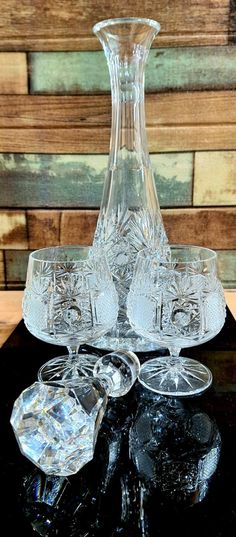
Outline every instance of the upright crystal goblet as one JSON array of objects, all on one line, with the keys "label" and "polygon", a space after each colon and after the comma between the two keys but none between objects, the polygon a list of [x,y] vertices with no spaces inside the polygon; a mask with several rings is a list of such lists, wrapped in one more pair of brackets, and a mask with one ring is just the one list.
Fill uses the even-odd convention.
[{"label": "upright crystal goblet", "polygon": [[61,356],[51,360],[42,366],[39,371],[39,381],[58,380],[92,372],[97,357],[88,354],[78,355],[79,345],[92,341],[104,334],[115,324],[118,312],[118,297],[106,260],[102,253],[87,246],[60,246],[38,250],[31,253],[29,257],[26,286],[23,301],[23,316],[26,327],[36,337],[46,342],[67,347],[69,352],[69,356]]},{"label": "upright crystal goblet", "polygon": [[131,325],[140,334],[156,342],[161,346],[169,348],[170,356],[154,358],[145,362],[141,368],[139,380],[144,386],[158,393],[165,395],[181,396],[197,394],[209,387],[212,381],[212,375],[207,367],[195,360],[179,356],[181,348],[198,345],[211,339],[220,331],[224,324],[226,311],[223,289],[217,275],[216,253],[206,248],[189,245],[177,245],[171,247],[171,257],[169,261],[160,261],[156,253],[147,249],[139,253],[132,283],[128,297],[128,314]]}]

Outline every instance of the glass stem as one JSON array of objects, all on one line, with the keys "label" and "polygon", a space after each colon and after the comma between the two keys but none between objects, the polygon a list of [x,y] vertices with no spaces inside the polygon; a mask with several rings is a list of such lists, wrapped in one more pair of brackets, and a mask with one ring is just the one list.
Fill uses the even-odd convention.
[{"label": "glass stem", "polygon": [[77,344],[68,346],[67,347],[69,354],[69,359],[71,363],[75,358],[76,360],[78,356],[79,346],[80,345]]},{"label": "glass stem", "polygon": [[170,356],[170,365],[177,365],[175,364],[179,362],[179,355],[181,348],[179,347],[174,346],[170,346],[168,350],[169,350]]}]

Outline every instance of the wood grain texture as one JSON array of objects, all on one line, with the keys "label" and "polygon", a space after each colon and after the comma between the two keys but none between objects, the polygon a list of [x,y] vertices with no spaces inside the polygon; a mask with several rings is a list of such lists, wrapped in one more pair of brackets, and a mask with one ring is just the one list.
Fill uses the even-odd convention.
[{"label": "wood grain texture", "polygon": [[208,206],[211,205],[236,205],[236,153],[231,151],[217,152],[209,152],[196,153],[195,158],[194,190],[193,193],[194,205]]},{"label": "wood grain texture", "polygon": [[18,249],[28,249],[27,229],[26,224],[26,216],[24,211],[4,211],[0,210],[0,248],[3,249],[15,248]]},{"label": "wood grain texture", "polygon": [[228,42],[232,45],[234,45],[236,42],[236,0],[229,0],[229,33]]},{"label": "wood grain texture", "polygon": [[[71,129],[44,128],[40,129],[36,128],[30,128],[22,130],[11,128],[0,129],[0,152],[6,153],[13,152],[52,154],[63,154],[79,153],[84,154],[95,153],[93,154],[106,153],[109,151],[110,134],[110,129],[106,127],[99,129],[94,127],[77,129],[72,127]],[[236,124],[219,125],[158,126],[154,127],[147,127],[147,133],[149,152],[155,152],[159,151],[163,152],[214,150],[236,149]]]},{"label": "wood grain texture", "polygon": [[[0,97],[0,152],[45,153],[96,153],[107,153],[109,149],[111,112],[110,96],[92,96],[63,97],[55,96],[22,96]],[[236,91],[216,92],[164,93],[159,95],[151,94],[146,96],[147,125],[147,132],[150,152],[165,151],[179,151],[236,149]]]},{"label": "wood grain texture", "polygon": [[[191,243],[215,249],[236,249],[236,207],[232,208],[188,209],[163,209],[162,214],[168,238],[171,243],[182,243],[184,244]],[[80,227],[80,214],[84,211],[70,211],[67,217],[67,211],[63,211],[62,220],[62,224],[68,218],[73,218],[74,226],[68,226],[67,231],[61,226],[63,234],[61,240],[65,245],[69,241],[75,244],[78,240],[77,238]],[[96,223],[98,211],[88,211],[86,220],[91,219],[91,223],[88,227],[86,239],[91,242]]]},{"label": "wood grain texture", "polygon": [[[108,159],[108,155],[56,155],[0,154],[0,188],[1,194],[0,203],[2,207],[25,207],[29,208],[38,207],[88,208],[100,206]],[[162,206],[187,206],[192,204],[192,187],[193,153],[181,153],[155,154],[151,155],[155,182],[157,187],[160,202]],[[31,225],[36,225],[38,229],[41,223],[36,219],[35,223],[29,222],[29,234],[31,231]],[[54,225],[51,221],[52,226],[51,230],[53,241],[56,237],[52,229]],[[36,229],[34,229],[33,236],[35,237]],[[40,229],[36,232],[40,236]]]},{"label": "wood grain texture", "polygon": [[3,251],[0,251],[0,290],[5,289],[5,277],[4,260],[4,256]]},{"label": "wood grain texture", "polygon": [[28,90],[27,67],[26,54],[22,53],[6,53],[0,53],[0,94],[27,94]]},{"label": "wood grain texture", "polygon": [[[11,128],[54,128],[111,127],[111,95],[63,96],[9,96],[0,96],[0,129]],[[236,123],[236,91],[227,91],[177,92],[171,92],[155,94],[147,94],[145,98],[146,112],[146,122],[148,126],[166,126],[219,125],[231,125]]]},{"label": "wood grain texture", "polygon": [[10,335],[20,321],[22,317],[22,291],[16,291],[10,292],[6,291],[2,291],[0,295],[0,347],[6,340]]},{"label": "wood grain texture", "polygon": [[[201,46],[199,47],[184,47],[152,49],[149,54],[147,64],[145,68],[145,86],[146,92],[161,92],[171,90],[189,91],[196,90],[220,90],[236,88],[236,72],[235,68],[236,58],[236,49],[231,46],[217,46],[207,47]],[[110,80],[106,58],[102,51],[95,52],[76,52],[30,53],[29,58],[30,92],[34,94],[96,94],[110,92]]]},{"label": "wood grain texture", "polygon": [[179,44],[183,45],[204,44],[226,44],[228,39],[228,26],[229,0],[213,0],[206,2],[206,0],[177,0],[170,5],[166,0],[159,0],[158,5],[150,0],[129,0],[129,4],[121,0],[118,5],[111,0],[98,4],[95,0],[66,0],[53,0],[43,0],[35,2],[31,0],[24,0],[19,4],[18,0],[2,0],[1,5],[0,50],[79,50],[100,49],[97,38],[92,34],[92,25],[98,21],[109,18],[129,16],[147,17],[160,20],[162,30],[156,42],[162,45]]},{"label": "wood grain texture", "polygon": [[223,208],[175,209],[171,210],[167,209],[162,211],[167,235],[171,243],[181,243],[186,244],[191,243],[214,249],[222,249],[227,250],[236,249],[236,207],[228,208]]},{"label": "wood grain texture", "polygon": [[27,213],[28,233],[29,249],[35,249],[58,245],[60,241],[60,228],[61,212],[53,210],[39,210],[35,211],[31,210],[28,210]]},{"label": "wood grain texture", "polygon": [[71,244],[92,244],[94,232],[96,226],[97,220],[97,211],[92,210],[78,211],[73,211],[69,210],[62,212],[61,227],[61,231],[60,242],[62,245],[70,243]]},{"label": "wood grain texture", "polygon": [[[219,253],[219,262],[220,276],[225,286],[231,288],[236,286],[235,268],[236,258],[236,208],[222,208],[220,209],[163,209],[162,212],[164,223],[170,242],[175,243],[177,242],[185,244],[191,243],[209,247],[218,250],[222,250]],[[69,210],[62,213],[60,244],[91,244],[97,220],[98,212],[94,210],[74,211]],[[16,289],[24,286],[28,261],[29,250],[5,250],[6,268],[6,284],[8,289]]]}]

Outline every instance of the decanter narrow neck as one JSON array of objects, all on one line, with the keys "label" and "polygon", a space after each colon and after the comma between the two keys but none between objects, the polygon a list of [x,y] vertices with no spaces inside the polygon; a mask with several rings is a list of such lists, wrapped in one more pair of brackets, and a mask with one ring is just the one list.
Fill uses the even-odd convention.
[{"label": "decanter narrow neck", "polygon": [[132,56],[120,56],[111,52],[108,57],[108,62],[111,82],[112,102],[112,122],[110,148],[110,164],[127,158],[127,151],[131,157],[141,161],[140,165],[148,165],[149,159],[146,135],[145,122],[144,93],[144,74],[146,59],[148,54],[147,50],[140,46],[136,46]]},{"label": "decanter narrow neck", "polygon": [[94,26],[93,30],[102,44],[108,63],[111,81],[112,101],[112,125],[110,147],[110,157],[109,168],[122,164],[126,161],[126,168],[149,166],[149,159],[146,136],[145,125],[144,94],[144,73],[145,65],[152,42],[154,38],[160,30],[160,26],[158,22],[145,18],[125,17],[126,18],[110,19],[98,23]]}]

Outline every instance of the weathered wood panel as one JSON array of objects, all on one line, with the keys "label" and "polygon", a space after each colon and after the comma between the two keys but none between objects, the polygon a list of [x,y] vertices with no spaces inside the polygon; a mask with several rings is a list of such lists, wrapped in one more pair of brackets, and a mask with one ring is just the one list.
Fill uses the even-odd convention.
[{"label": "weathered wood panel", "polygon": [[229,251],[225,250],[224,250],[216,252],[218,253],[218,266],[219,276],[223,283],[225,288],[231,288],[231,289],[236,287],[236,250]]},{"label": "weathered wood panel", "polygon": [[[101,198],[108,159],[107,155],[54,155],[0,154],[0,207],[59,207],[67,208],[78,207],[100,207]],[[193,153],[170,153],[166,154],[151,155],[155,181],[158,192],[159,200],[162,206],[184,206],[192,204],[192,185]],[[29,221],[29,232],[34,222]]]},{"label": "weathered wood panel", "polygon": [[67,128],[87,126],[110,126],[111,122],[111,100],[110,95],[81,96],[77,97],[65,96],[15,96],[10,95],[6,96],[0,96],[0,128],[21,128],[32,127],[45,128],[49,127],[62,128]]},{"label": "weathered wood panel", "polygon": [[92,244],[94,232],[96,226],[97,218],[97,211],[92,210],[78,211],[62,211],[61,228],[61,235],[60,240],[61,244],[80,244],[84,245],[88,244]]},{"label": "weathered wood panel", "polygon": [[[19,153],[46,153],[63,154],[79,153],[84,154],[95,153],[93,154],[106,153],[109,151],[110,134],[110,128],[104,127],[103,129],[94,127],[88,128],[86,127],[77,129],[72,127],[71,129],[41,128],[29,128],[22,131],[14,128],[6,128],[0,129],[0,152],[5,153],[14,152]],[[215,125],[205,125],[165,126],[147,127],[147,132],[149,151],[154,153],[159,151],[164,152],[214,150],[236,149],[236,124],[226,124],[221,126]]]},{"label": "weathered wood panel", "polygon": [[[111,110],[110,96],[94,96],[63,97],[55,96],[0,96],[0,152],[61,153],[107,153],[109,149]],[[146,95],[147,129],[150,151],[178,151],[236,149],[236,91],[204,92],[150,94]]]},{"label": "weathered wood panel", "polygon": [[[21,128],[32,127],[48,128],[97,127],[111,127],[111,100],[110,95],[64,96],[10,96],[0,96],[0,128]],[[145,99],[146,109],[146,122],[148,126],[166,125],[171,126],[213,125],[232,124],[236,123],[236,91],[204,91],[200,92],[174,92],[154,94],[147,94]]]},{"label": "weathered wood panel", "polygon": [[0,248],[3,249],[15,248],[18,249],[28,249],[27,231],[26,222],[26,216],[24,211],[4,211],[0,210]]},{"label": "weathered wood panel", "polygon": [[236,1],[234,0],[229,0],[229,35],[228,40],[231,45],[236,43]]},{"label": "weathered wood panel", "polygon": [[211,205],[236,205],[236,153],[231,151],[217,152],[212,152],[208,152],[196,153],[195,158],[194,195],[194,205],[208,206]]},{"label": "weathered wood panel", "polygon": [[0,290],[6,289],[5,288],[5,277],[4,260],[4,256],[3,251],[0,251]]},{"label": "weathered wood panel", "polygon": [[181,242],[185,244],[191,243],[214,249],[236,249],[236,207],[229,208],[186,209],[163,210],[163,217],[168,238],[171,243]]},{"label": "weathered wood panel", "polygon": [[47,247],[52,246],[59,244],[60,240],[60,230],[61,212],[53,210],[28,210],[27,213],[28,233],[29,249],[35,249]]},{"label": "weathered wood panel", "polygon": [[[171,243],[191,243],[215,249],[236,249],[236,208],[184,209],[163,209],[162,213],[167,234]],[[63,243],[78,243],[78,231],[80,227],[80,211],[70,211],[69,218],[73,218],[74,226],[68,226],[68,235],[62,225],[61,230],[63,230]],[[91,232],[91,238],[88,232],[87,237],[91,243],[95,226],[97,211],[90,211],[86,214],[91,218],[91,224],[89,228]],[[62,217],[62,222],[67,221],[66,210]]]},{"label": "weathered wood panel", "polygon": [[22,53],[9,53],[0,53],[0,94],[27,94],[28,90],[27,69],[26,54]]},{"label": "weathered wood panel", "polygon": [[[183,47],[160,49],[151,49],[145,71],[145,84],[146,92],[150,92],[174,90],[188,91],[195,90],[220,90],[236,88],[236,48],[229,46],[201,47]],[[101,50],[96,52],[70,52],[48,53],[33,53],[29,54],[30,68],[30,93],[53,94],[81,94],[110,92],[110,80],[105,55]]]},{"label": "weathered wood panel", "polygon": [[26,278],[27,267],[28,263],[28,259],[30,251],[24,250],[5,250],[5,260],[6,282],[6,289],[18,289],[23,288]]},{"label": "weathered wood panel", "polygon": [[162,30],[156,42],[162,45],[179,44],[226,44],[228,39],[228,26],[229,0],[212,0],[208,2],[204,0],[178,0],[170,4],[165,0],[159,0],[158,5],[150,0],[130,0],[127,7],[127,2],[121,1],[117,4],[110,0],[99,4],[94,0],[81,1],[73,0],[53,0],[48,0],[33,2],[29,0],[23,0],[20,5],[18,0],[2,0],[1,5],[0,50],[80,50],[99,49],[98,39],[92,34],[92,25],[98,21],[109,18],[127,16],[147,17],[160,20]]}]

